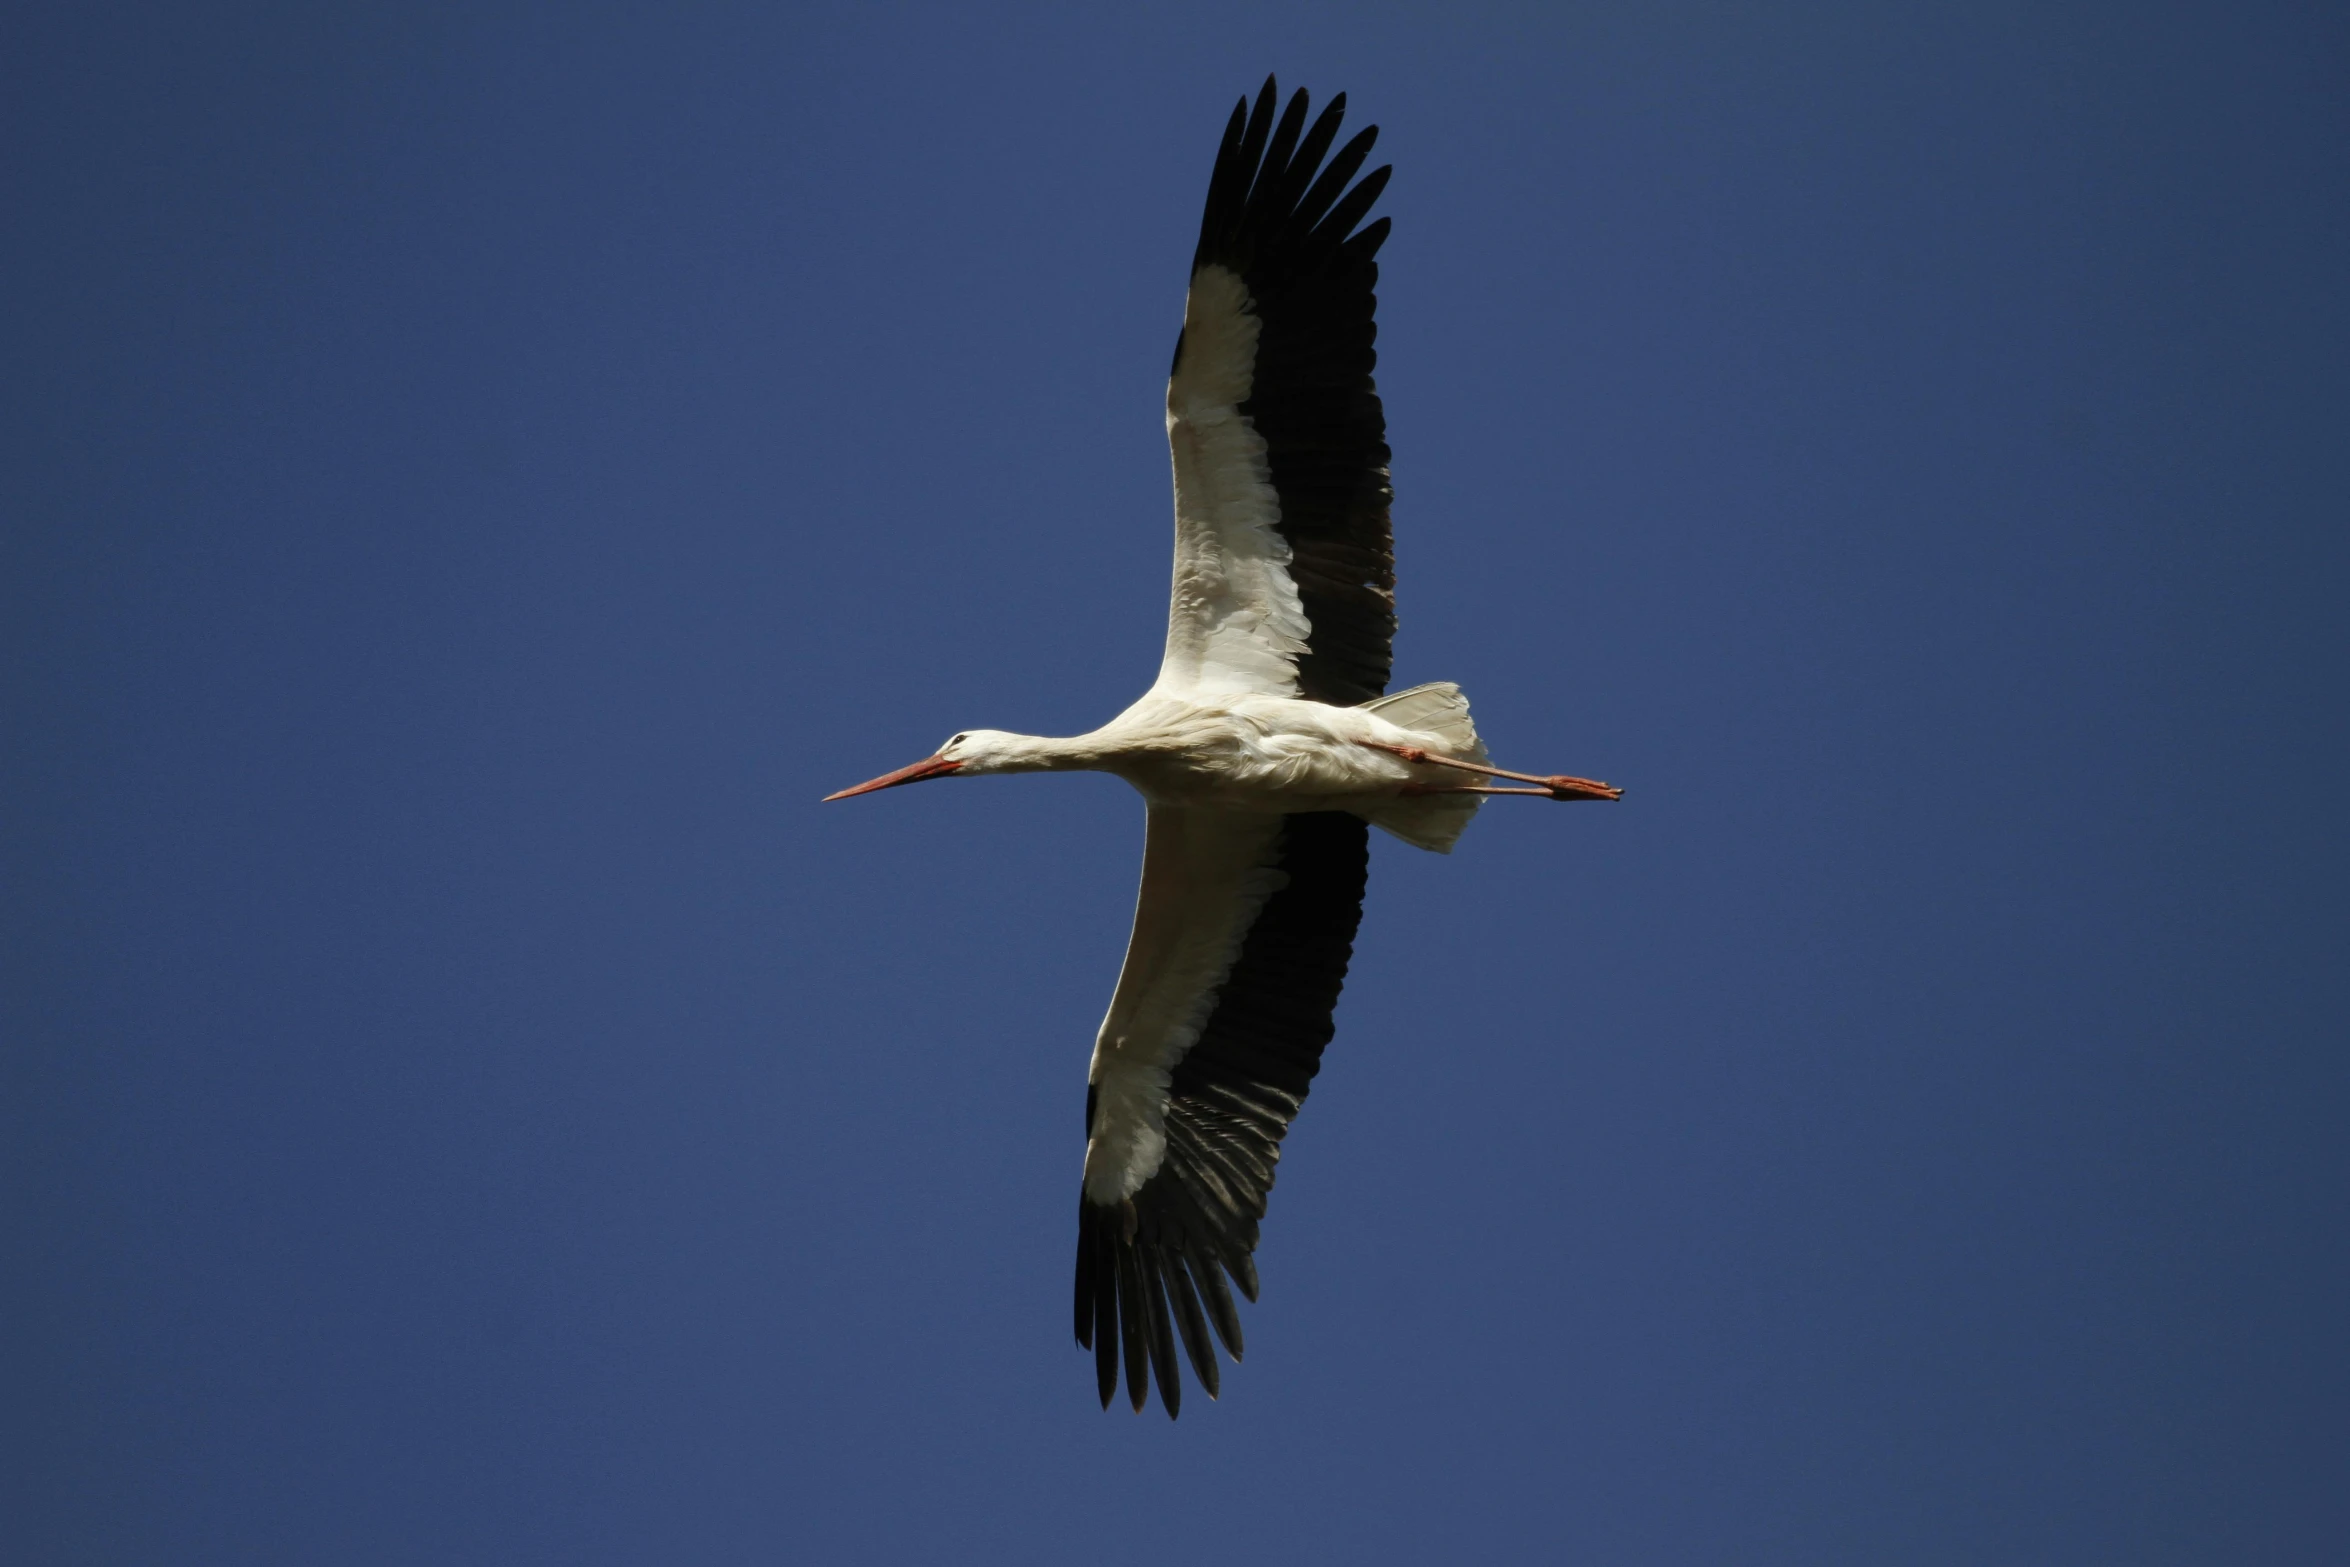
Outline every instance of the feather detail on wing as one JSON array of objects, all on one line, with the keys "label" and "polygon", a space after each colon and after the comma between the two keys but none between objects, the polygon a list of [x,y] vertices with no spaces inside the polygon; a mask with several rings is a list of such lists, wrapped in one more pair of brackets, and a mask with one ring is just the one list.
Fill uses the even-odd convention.
[{"label": "feather detail on wing", "polygon": [[1179,1408],[1181,1388],[1173,1351],[1178,1335],[1201,1385],[1214,1397],[1221,1383],[1210,1328],[1237,1361],[1243,1343],[1226,1276],[1253,1302],[1258,1288],[1253,1256],[1283,1137],[1298,1112],[1327,1045],[1359,918],[1368,860],[1366,824],[1344,811],[1252,818],[1197,808],[1153,807],[1134,937],[1090,1073],[1075,1299],[1075,1335],[1094,1352],[1104,1406],[1115,1391],[1122,1349],[1131,1403],[1139,1411],[1154,1378],[1171,1417]]},{"label": "feather detail on wing", "polygon": [[1307,94],[1298,91],[1274,125],[1275,87],[1270,77],[1254,108],[1236,107],[1213,172],[1166,402],[1176,513],[1176,559],[1161,690],[1262,693],[1349,705],[1380,694],[1388,676],[1394,620],[1388,469],[1383,412],[1374,386],[1376,254],[1389,229],[1384,217],[1355,232],[1387,180],[1385,166],[1348,188],[1377,135],[1367,128],[1323,165],[1344,113],[1340,94],[1306,130]]}]

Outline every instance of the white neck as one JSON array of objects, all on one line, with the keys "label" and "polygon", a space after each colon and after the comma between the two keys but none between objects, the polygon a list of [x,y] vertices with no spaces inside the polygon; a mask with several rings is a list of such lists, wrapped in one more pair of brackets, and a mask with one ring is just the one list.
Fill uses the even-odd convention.
[{"label": "white neck", "polygon": [[974,754],[965,770],[973,774],[988,774],[1083,770],[1107,770],[1114,748],[1097,732],[1071,737],[1047,737],[992,731],[984,733],[984,743],[973,747]]}]

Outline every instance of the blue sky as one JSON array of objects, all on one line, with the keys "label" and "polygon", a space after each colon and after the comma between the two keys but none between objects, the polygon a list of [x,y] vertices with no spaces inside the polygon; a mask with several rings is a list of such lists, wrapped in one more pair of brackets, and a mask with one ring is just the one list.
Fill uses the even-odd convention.
[{"label": "blue sky", "polygon": [[[2350,1538],[2345,1009],[2344,634],[2350,504],[2350,30],[2325,7],[1283,7],[91,8],[13,20],[0,67],[0,660],[0,1170],[6,1171],[0,1513],[42,1563],[1015,1561],[2324,1562]],[[1460,680],[1501,762],[1629,785],[1621,808],[1490,810],[1449,860],[1382,841],[1337,1041],[1281,1166],[1245,1363],[1178,1422],[1099,1411],[1066,1323],[1085,1058],[1125,940],[1142,812],[1109,778],[986,780],[817,806],[965,726],[1081,731],[1132,699],[1156,667],[1169,530],[1158,394],[1222,117],[1269,69],[1385,127],[1381,381],[1394,445],[1403,681]]]}]

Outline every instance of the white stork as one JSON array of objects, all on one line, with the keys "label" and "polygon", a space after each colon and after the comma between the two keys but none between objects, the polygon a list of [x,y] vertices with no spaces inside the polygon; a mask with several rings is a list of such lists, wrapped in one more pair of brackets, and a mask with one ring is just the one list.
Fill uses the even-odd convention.
[{"label": "white stork", "polygon": [[1350,187],[1377,135],[1366,128],[1323,164],[1343,118],[1343,94],[1306,128],[1307,93],[1298,91],[1275,124],[1276,86],[1269,77],[1254,106],[1236,105],[1214,165],[1165,403],[1174,479],[1175,561],[1164,661],[1152,689],[1101,729],[1067,739],[970,729],[925,759],[827,798],[950,776],[1093,769],[1127,779],[1148,803],[1144,869],[1129,950],[1090,1062],[1075,1288],[1075,1337],[1093,1351],[1103,1407],[1115,1393],[1121,1346],[1132,1408],[1142,1410],[1153,1375],[1170,1417],[1180,1409],[1176,1338],[1211,1398],[1221,1385],[1211,1328],[1237,1363],[1244,1341],[1225,1275],[1253,1302],[1259,1285],[1252,1257],[1283,1138],[1319,1068],[1361,913],[1371,823],[1418,847],[1447,852],[1487,794],[1613,801],[1622,791],[1584,778],[1530,776],[1489,766],[1458,686],[1439,682],[1385,696],[1394,626],[1388,449],[1374,378],[1376,255],[1390,228],[1385,217],[1358,229],[1390,176],[1384,165]]}]

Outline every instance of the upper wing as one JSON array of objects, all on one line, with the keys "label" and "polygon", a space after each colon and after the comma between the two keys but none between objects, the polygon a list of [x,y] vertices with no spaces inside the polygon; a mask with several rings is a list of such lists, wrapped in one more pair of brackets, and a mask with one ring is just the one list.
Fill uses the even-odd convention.
[{"label": "upper wing", "polygon": [[1251,691],[1350,705],[1380,694],[1388,679],[1394,624],[1388,447],[1374,380],[1376,254],[1390,229],[1385,217],[1354,233],[1389,178],[1384,165],[1347,190],[1377,136],[1375,126],[1354,137],[1316,174],[1337,133],[1346,100],[1339,94],[1306,130],[1307,94],[1299,90],[1274,126],[1275,84],[1269,77],[1253,110],[1237,105],[1215,162],[1168,392],[1167,417],[1175,486],[1176,559],[1161,689]]},{"label": "upper wing", "polygon": [[1095,1353],[1099,1389],[1105,1408],[1116,1387],[1122,1345],[1131,1404],[1139,1412],[1154,1374],[1170,1417],[1181,1401],[1173,1347],[1179,1334],[1199,1382],[1214,1397],[1221,1384],[1209,1322],[1237,1361],[1243,1340],[1225,1274],[1253,1301],[1259,1289],[1252,1259],[1282,1140],[1319,1066],[1359,920],[1368,859],[1366,824],[1345,811],[1249,818],[1205,809],[1151,808],[1143,883],[1130,950],[1089,1073],[1086,1158],[1075,1283],[1075,1335]]}]

